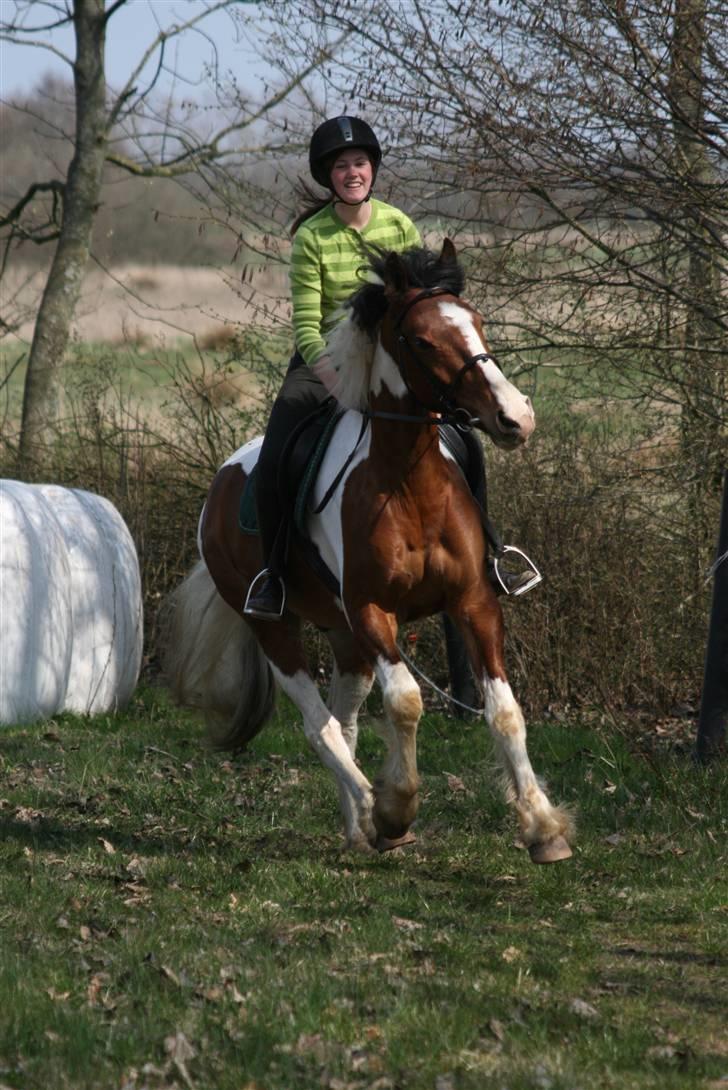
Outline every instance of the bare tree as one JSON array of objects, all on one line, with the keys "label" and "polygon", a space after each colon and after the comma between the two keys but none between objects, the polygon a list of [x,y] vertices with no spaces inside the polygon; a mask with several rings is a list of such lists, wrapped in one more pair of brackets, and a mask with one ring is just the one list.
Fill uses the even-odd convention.
[{"label": "bare tree", "polygon": [[[319,51],[307,58],[257,106],[238,100],[206,133],[189,122],[184,113],[158,106],[154,94],[161,73],[166,69],[172,41],[185,34],[204,32],[204,23],[214,12],[227,11],[231,17],[231,34],[237,31],[232,17],[243,18],[234,0],[217,0],[204,5],[185,21],[163,27],[141,51],[121,90],[111,94],[105,75],[105,48],[107,33],[113,33],[113,17],[129,0],[45,0],[31,4],[17,0],[11,17],[0,20],[0,41],[48,50],[65,60],[73,70],[75,129],[72,137],[73,155],[63,178],[36,179],[0,218],[5,238],[4,264],[10,249],[18,240],[55,241],[55,251],[37,316],[25,383],[19,456],[22,463],[31,460],[42,450],[47,430],[59,413],[60,370],[89,254],[92,230],[99,203],[104,166],[108,163],[136,176],[182,178],[211,165],[241,159],[248,151],[260,149],[257,137],[261,120],[293,91],[328,55]],[[77,49],[73,59],[61,53],[50,36],[55,29],[72,25]],[[34,215],[35,202],[49,194],[53,197],[42,216]],[[241,146],[242,138],[251,136],[252,146]],[[145,75],[149,62],[153,62],[153,75]],[[209,72],[209,81],[215,85],[217,73]]]},{"label": "bare tree", "polygon": [[558,0],[545,6],[540,0],[485,4],[477,0],[428,0],[394,5],[378,0],[365,6],[328,0],[276,4],[284,39],[287,19],[309,31],[296,36],[302,54],[323,47],[331,34],[349,33],[347,48],[328,69],[328,101],[374,119],[391,145],[386,161],[408,182],[410,210],[423,219],[442,213],[470,250],[470,291],[479,293],[500,353],[527,366],[546,362],[566,376],[577,372],[582,398],[606,389],[638,409],[645,439],[648,418],[664,437],[665,419],[682,420],[688,474],[700,489],[717,484],[719,467],[728,457],[727,412],[728,322],[725,293],[728,258],[728,65],[724,0]]}]

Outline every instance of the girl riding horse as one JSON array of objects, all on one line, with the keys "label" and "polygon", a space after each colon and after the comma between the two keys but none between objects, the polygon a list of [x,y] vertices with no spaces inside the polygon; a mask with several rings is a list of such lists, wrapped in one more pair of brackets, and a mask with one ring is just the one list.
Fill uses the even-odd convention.
[{"label": "girl riding horse", "polygon": [[[403,251],[421,244],[418,229],[403,212],[371,196],[382,156],[380,144],[368,123],[356,117],[342,116],[324,121],[312,135],[309,152],[310,171],[315,181],[330,191],[325,198],[312,200],[295,222],[290,272],[296,350],[270,417],[258,463],[257,509],[265,566],[253,580],[245,605],[245,615],[274,621],[282,617],[285,600],[285,567],[290,513],[283,509],[277,483],[281,450],[300,422],[321,405],[329,393],[318,375],[326,372],[326,340],[343,316],[341,306],[360,285],[364,246],[390,251]],[[468,452],[468,482],[482,508],[486,508],[485,473],[481,444],[470,432],[462,436]],[[529,569],[518,574],[501,570],[496,580],[491,566],[490,574],[497,591],[517,596],[532,588],[541,578],[528,560]]]}]

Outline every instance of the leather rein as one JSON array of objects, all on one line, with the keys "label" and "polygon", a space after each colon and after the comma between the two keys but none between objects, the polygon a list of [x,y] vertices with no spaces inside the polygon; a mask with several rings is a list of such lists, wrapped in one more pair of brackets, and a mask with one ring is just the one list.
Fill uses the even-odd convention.
[{"label": "leather rein", "polygon": [[[438,286],[422,290],[407,303],[397,320],[394,328],[399,331],[396,365],[406,388],[417,405],[429,412],[437,412],[441,419],[434,422],[430,416],[416,416],[402,413],[367,410],[364,415],[371,418],[387,419],[413,423],[450,423],[462,431],[467,431],[479,422],[479,418],[471,416],[465,409],[455,404],[454,397],[465,375],[479,362],[493,359],[488,353],[483,352],[468,358],[450,383],[443,382],[422,362],[401,330],[404,319],[411,309],[421,301],[440,295],[449,295],[458,298],[455,292]],[[403,349],[407,350],[411,359],[434,392],[434,403],[428,403],[415,392],[405,371],[402,356]]]}]

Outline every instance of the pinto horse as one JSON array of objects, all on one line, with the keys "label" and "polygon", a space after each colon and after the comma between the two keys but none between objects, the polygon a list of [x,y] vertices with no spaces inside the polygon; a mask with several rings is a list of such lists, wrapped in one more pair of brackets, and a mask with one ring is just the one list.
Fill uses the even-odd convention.
[{"label": "pinto horse", "polygon": [[[524,718],[506,676],[502,609],[486,573],[487,543],[480,512],[455,461],[441,449],[437,424],[444,419],[476,427],[507,451],[525,443],[536,425],[531,404],[502,374],[488,350],[479,314],[460,297],[464,279],[452,242],[446,240],[439,255],[421,249],[376,254],[370,261],[379,281],[365,284],[350,300],[348,313],[330,339],[321,377],[346,411],[336,427],[314,487],[313,510],[328,493],[330,499],[320,514],[308,514],[308,534],[340,586],[336,594],[312,568],[294,534],[286,575],[287,597],[283,618],[274,622],[242,616],[248,588],[262,563],[258,537],[241,533],[237,519],[242,492],[262,441],[254,439],[222,467],[213,481],[200,522],[201,561],[176,593],[168,642],[168,678],[179,699],[227,721],[215,740],[221,747],[240,748],[257,733],[272,711],[276,682],[301,711],[305,736],[337,782],[348,848],[366,850],[407,842],[418,807],[417,730],[423,707],[420,691],[397,647],[398,624],[445,611],[460,630],[484,698],[484,712],[518,817],[522,837],[535,863],[553,862],[571,856],[572,820],[567,812],[552,805],[534,773],[527,752]],[[386,756],[373,785],[356,764],[357,715],[376,677],[383,691]],[[327,705],[321,697],[306,660],[300,632],[305,619],[326,633],[336,661]]]}]

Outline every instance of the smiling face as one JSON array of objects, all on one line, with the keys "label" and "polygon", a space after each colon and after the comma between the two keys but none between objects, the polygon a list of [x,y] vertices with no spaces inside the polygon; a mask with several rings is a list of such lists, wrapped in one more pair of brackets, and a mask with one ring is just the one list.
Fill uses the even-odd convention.
[{"label": "smiling face", "polygon": [[346,204],[358,204],[364,201],[369,194],[373,183],[373,171],[371,162],[367,154],[363,150],[354,148],[337,153],[330,174],[331,184],[337,197]]}]

